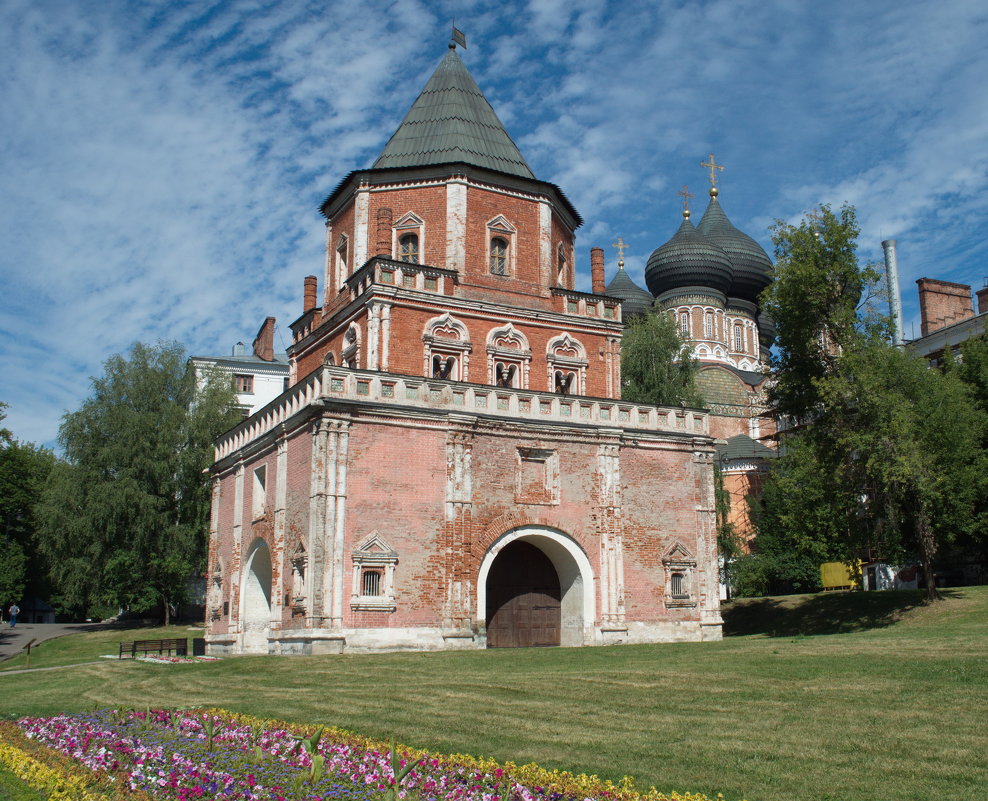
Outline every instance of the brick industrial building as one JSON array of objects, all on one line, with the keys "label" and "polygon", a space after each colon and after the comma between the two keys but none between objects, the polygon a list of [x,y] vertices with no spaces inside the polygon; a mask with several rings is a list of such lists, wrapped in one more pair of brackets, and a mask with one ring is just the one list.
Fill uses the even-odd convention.
[{"label": "brick industrial building", "polygon": [[[218,440],[214,475],[207,604],[210,652],[316,653],[399,648],[437,649],[718,639],[721,635],[713,486],[714,438],[751,434],[759,347],[754,299],[729,298],[733,280],[719,275],[716,293],[701,293],[712,314],[689,323],[710,336],[699,344],[732,375],[718,419],[699,409],[640,406],[620,400],[621,295],[605,288],[603,252],[594,249],[592,293],[575,290],[574,235],[582,219],[557,186],[537,180],[454,49],[450,49],[375,163],[344,178],[324,203],[327,254],[321,291],[316,277],[305,278],[303,314],[292,324],[289,390]],[[697,298],[674,280],[660,304],[677,315]],[[737,239],[717,206],[713,220],[729,241],[707,257],[718,262]]]}]

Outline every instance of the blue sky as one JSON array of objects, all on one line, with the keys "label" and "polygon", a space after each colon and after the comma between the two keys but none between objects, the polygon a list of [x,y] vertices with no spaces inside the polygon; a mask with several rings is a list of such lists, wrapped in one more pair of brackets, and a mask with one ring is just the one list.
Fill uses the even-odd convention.
[{"label": "blue sky", "polygon": [[288,325],[301,311],[303,276],[322,273],[323,226],[316,206],[349,170],[370,166],[446,51],[451,17],[469,38],[462,57],[539,178],[559,184],[586,220],[578,235],[579,287],[589,290],[589,247],[605,246],[611,278],[618,235],[630,244],[626,266],[639,283],[648,254],[674,234],[681,218],[677,190],[687,183],[702,213],[709,184],[699,162],[712,152],[725,167],[719,181],[721,204],[732,221],[771,252],[770,225],[777,218],[794,221],[819,202],[857,205],[863,260],[880,260],[882,238],[897,238],[907,335],[918,326],[915,279],[926,276],[983,286],[988,235],[988,10],[976,0],[930,2],[746,0],[691,2],[580,0],[325,2],[167,2],[3,0],[0,13],[0,399],[10,404],[6,425],[22,440],[53,444],[62,413],[78,407],[106,358],[138,341],[179,340],[195,355],[227,354],[238,339],[249,343],[266,314],[278,317],[277,347],[288,346]]}]

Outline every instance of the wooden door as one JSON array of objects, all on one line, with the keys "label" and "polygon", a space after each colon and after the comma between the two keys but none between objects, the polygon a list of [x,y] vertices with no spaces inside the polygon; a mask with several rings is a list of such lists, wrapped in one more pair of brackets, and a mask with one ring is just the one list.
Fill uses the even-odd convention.
[{"label": "wooden door", "polygon": [[505,547],[495,560],[487,579],[487,647],[518,647],[555,646],[560,644],[561,611],[560,606],[561,593],[558,577],[551,561],[539,548],[526,542],[518,541]]}]

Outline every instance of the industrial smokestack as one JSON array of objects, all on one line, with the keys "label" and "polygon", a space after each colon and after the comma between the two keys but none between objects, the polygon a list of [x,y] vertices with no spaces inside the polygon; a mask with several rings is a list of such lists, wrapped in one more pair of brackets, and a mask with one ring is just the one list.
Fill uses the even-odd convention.
[{"label": "industrial smokestack", "polygon": [[897,346],[903,345],[904,339],[902,323],[902,311],[896,253],[896,240],[890,239],[882,242],[885,260],[886,277],[889,294],[889,305],[893,328],[893,343]]}]

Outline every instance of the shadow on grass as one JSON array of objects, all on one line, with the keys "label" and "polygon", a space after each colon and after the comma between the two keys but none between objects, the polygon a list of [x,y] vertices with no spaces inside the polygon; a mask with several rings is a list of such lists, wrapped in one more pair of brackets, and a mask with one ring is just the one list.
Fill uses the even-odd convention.
[{"label": "shadow on grass", "polygon": [[[725,636],[760,635],[773,637],[846,633],[886,627],[895,623],[911,610],[926,605],[925,591],[902,590],[875,592],[835,592],[806,596],[784,596],[735,600],[722,605]],[[946,597],[950,591],[941,591]]]}]

